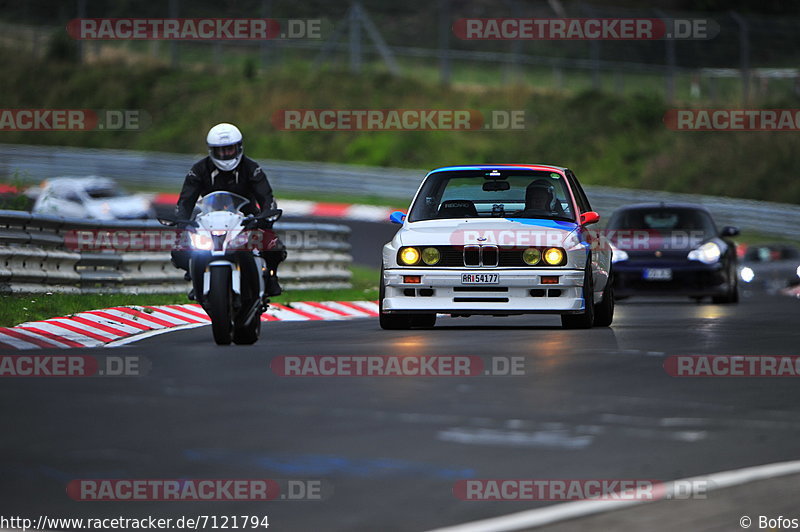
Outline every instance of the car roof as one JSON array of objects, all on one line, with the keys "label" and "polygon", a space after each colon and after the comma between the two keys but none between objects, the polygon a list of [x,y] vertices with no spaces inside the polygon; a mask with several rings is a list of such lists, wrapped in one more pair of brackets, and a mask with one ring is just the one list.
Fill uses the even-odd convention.
[{"label": "car roof", "polygon": [[115,186],[116,182],[111,178],[96,176],[73,177],[71,176],[62,176],[45,180],[42,186],[52,186],[62,188],[85,188],[100,187]]},{"label": "car roof", "polygon": [[703,205],[685,202],[647,202],[645,203],[640,203],[621,206],[617,209],[618,211],[633,210],[648,209],[652,210],[664,208],[665,209],[672,209],[676,208],[700,210],[709,213],[711,212]]},{"label": "car roof", "polygon": [[553,165],[541,164],[526,164],[528,163],[514,164],[501,163],[499,164],[486,164],[464,165],[440,167],[433,170],[429,173],[448,171],[484,170],[503,170],[514,169],[537,170],[549,171],[554,170],[564,173],[568,168]]}]

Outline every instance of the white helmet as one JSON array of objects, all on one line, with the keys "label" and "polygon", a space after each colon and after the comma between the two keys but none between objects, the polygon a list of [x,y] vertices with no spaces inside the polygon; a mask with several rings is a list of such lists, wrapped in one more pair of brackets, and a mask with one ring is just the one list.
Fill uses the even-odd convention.
[{"label": "white helmet", "polygon": [[227,123],[220,123],[210,129],[207,136],[207,142],[209,155],[214,164],[222,171],[230,171],[236,168],[240,162],[243,155],[242,135],[239,129],[234,125]]}]

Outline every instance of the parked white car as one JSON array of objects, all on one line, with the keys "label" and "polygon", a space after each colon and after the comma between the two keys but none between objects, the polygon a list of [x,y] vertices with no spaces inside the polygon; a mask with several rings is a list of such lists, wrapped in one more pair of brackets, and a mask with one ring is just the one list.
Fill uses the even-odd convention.
[{"label": "parked white car", "polygon": [[573,173],[567,168],[545,165],[478,165],[440,168],[428,173],[418,190],[407,215],[399,211],[392,214],[391,221],[402,224],[392,241],[383,248],[380,294],[380,324],[384,330],[434,326],[437,312],[456,316],[485,315],[499,316],[540,313],[559,314],[564,328],[584,328],[610,325],[613,319],[614,305],[611,278],[611,248],[607,245],[592,245],[594,234],[586,227],[599,220]]},{"label": "parked white car", "polygon": [[145,219],[154,217],[151,201],[147,196],[127,193],[111,179],[93,176],[87,177],[60,177],[47,180],[42,185],[32,209],[32,213],[54,215],[69,218],[78,218],[103,220]]}]

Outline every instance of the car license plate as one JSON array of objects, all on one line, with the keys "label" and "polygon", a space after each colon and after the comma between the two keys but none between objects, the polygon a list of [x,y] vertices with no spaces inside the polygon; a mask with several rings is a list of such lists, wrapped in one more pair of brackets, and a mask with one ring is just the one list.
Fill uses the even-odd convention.
[{"label": "car license plate", "polygon": [[499,284],[499,274],[481,273],[466,273],[462,275],[462,284]]},{"label": "car license plate", "polygon": [[668,268],[649,268],[644,270],[644,279],[652,281],[668,281],[672,280],[672,270]]}]

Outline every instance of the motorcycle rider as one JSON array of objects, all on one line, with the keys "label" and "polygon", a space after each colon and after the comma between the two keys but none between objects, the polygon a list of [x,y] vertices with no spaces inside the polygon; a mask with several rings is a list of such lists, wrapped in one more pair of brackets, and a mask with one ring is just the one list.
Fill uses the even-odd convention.
[{"label": "motorcycle rider", "polygon": [[[176,218],[183,220],[190,219],[198,198],[217,191],[225,191],[237,194],[251,201],[241,210],[245,214],[256,214],[276,207],[271,187],[263,170],[255,161],[243,155],[243,137],[237,126],[227,123],[220,123],[210,129],[206,139],[209,155],[194,164],[186,175],[176,208]],[[265,275],[267,296],[277,296],[282,292],[277,276],[278,265],[286,258],[287,252],[282,242],[278,240],[276,246],[270,250],[258,250],[268,266]],[[186,271],[186,279],[190,281],[189,266],[190,251],[175,248],[172,252],[172,261],[175,266]]]}]

